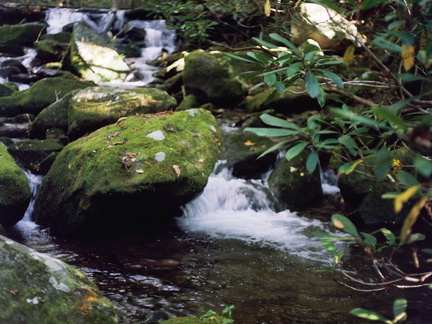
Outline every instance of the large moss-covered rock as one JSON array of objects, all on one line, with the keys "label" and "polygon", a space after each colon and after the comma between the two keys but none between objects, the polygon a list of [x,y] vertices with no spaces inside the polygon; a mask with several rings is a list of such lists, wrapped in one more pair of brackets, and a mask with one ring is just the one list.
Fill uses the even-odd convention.
[{"label": "large moss-covered rock", "polygon": [[242,100],[245,92],[240,82],[233,78],[229,73],[228,68],[223,65],[217,58],[202,50],[198,50],[191,53],[185,57],[185,64],[183,74],[183,81],[188,92],[194,94],[200,98],[202,102],[211,102],[217,105],[231,106],[235,106],[238,102]]},{"label": "large moss-covered rock", "polygon": [[61,32],[63,33],[43,35],[39,41],[35,45],[37,53],[37,57],[45,61],[53,61],[57,62],[62,60],[70,46],[71,33],[65,32]]},{"label": "large moss-covered rock", "polygon": [[85,82],[74,79],[56,77],[54,78],[47,78],[36,82],[29,88],[25,90],[12,93],[10,96],[0,97],[0,116],[16,116],[25,113],[30,113],[36,115],[43,109],[57,100],[61,98],[71,91],[77,89],[82,89],[95,84],[91,82]]},{"label": "large moss-covered rock", "polygon": [[6,148],[3,143],[0,143],[0,224],[6,227],[12,226],[18,222],[23,217],[24,213],[28,206],[31,196],[28,179],[22,170],[18,166],[10,154],[8,153]]},{"label": "large moss-covered rock", "polygon": [[200,108],[172,113],[161,113],[150,116],[130,116],[121,121],[98,130],[69,144],[60,152],[50,170],[44,179],[35,204],[34,218],[37,223],[49,226],[54,232],[62,234],[103,234],[105,231],[129,226],[139,228],[141,224],[158,222],[166,217],[172,217],[179,207],[192,199],[204,189],[219,154],[220,134],[215,118],[207,111]]},{"label": "large moss-covered rock", "polygon": [[103,298],[95,284],[88,279],[79,271],[59,260],[37,252],[7,238],[0,235],[0,323],[17,324],[22,323],[31,324],[84,323],[93,324],[97,323],[104,324],[117,323],[118,321],[115,315],[113,305]]},{"label": "large moss-covered rock", "polygon": [[90,27],[83,23],[76,23],[73,30],[71,44],[70,62],[71,66],[76,73],[85,79],[97,82],[104,82],[116,80],[124,80],[131,71],[131,69],[117,52],[108,44],[107,40],[93,31]]},{"label": "large moss-covered rock", "polygon": [[42,23],[26,23],[28,24],[6,25],[0,26],[0,45],[15,45],[32,46],[34,42],[35,42],[47,25]]},{"label": "large moss-covered rock", "polygon": [[285,158],[281,159],[269,177],[269,187],[282,202],[289,208],[293,208],[294,209],[307,207],[319,203],[323,197],[323,194],[319,171],[317,168],[312,174],[306,170],[305,163],[309,152],[304,152],[293,159],[289,161]]},{"label": "large moss-covered rock", "polygon": [[71,99],[68,111],[68,135],[73,139],[77,138],[85,134],[93,131],[101,127],[115,122],[121,117],[138,114],[155,113],[174,108],[177,104],[175,99],[167,94],[165,91],[154,88],[144,88],[128,90],[98,87],[91,87],[83,90],[74,95]]}]

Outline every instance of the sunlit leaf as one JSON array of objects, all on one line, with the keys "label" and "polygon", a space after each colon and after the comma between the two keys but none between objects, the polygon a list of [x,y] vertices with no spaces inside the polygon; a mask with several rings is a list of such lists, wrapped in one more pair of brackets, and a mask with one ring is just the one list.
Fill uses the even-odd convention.
[{"label": "sunlit leaf", "polygon": [[346,66],[350,66],[354,59],[355,47],[354,45],[349,45],[351,46],[347,47],[344,53],[343,58],[343,64]]},{"label": "sunlit leaf", "polygon": [[394,210],[397,214],[398,213],[402,210],[404,203],[406,203],[421,187],[421,185],[420,184],[410,187],[403,192],[394,199]]},{"label": "sunlit leaf", "polygon": [[319,89],[317,97],[318,104],[319,104],[321,108],[324,107],[326,100],[326,94],[324,90],[320,85],[319,88]]},{"label": "sunlit leaf", "polygon": [[350,311],[350,315],[351,314],[358,317],[375,321],[381,321],[387,323],[392,323],[392,321],[391,321],[380,314],[372,311],[361,308],[355,308]]},{"label": "sunlit leaf", "polygon": [[260,116],[260,119],[266,124],[271,126],[287,128],[295,130],[300,131],[303,129],[294,123],[288,121],[284,119],[276,117],[266,113],[265,113]]},{"label": "sunlit leaf", "polygon": [[345,232],[351,235],[356,238],[360,238],[360,236],[355,225],[345,216],[340,214],[333,214],[331,218],[332,220],[333,225],[337,228],[341,229]]},{"label": "sunlit leaf", "polygon": [[402,45],[402,47],[404,50],[401,54],[403,65],[405,71],[409,71],[414,65],[415,59],[415,47],[412,45],[408,46]]},{"label": "sunlit leaf", "polygon": [[372,235],[368,233],[362,232],[360,233],[363,235],[364,239],[363,243],[368,246],[375,248],[377,243],[377,238]]},{"label": "sunlit leaf", "polygon": [[339,167],[338,172],[340,174],[349,174],[353,172],[357,166],[358,165],[364,161],[362,160],[358,160],[350,162],[344,164]]},{"label": "sunlit leaf", "polygon": [[421,210],[424,206],[428,200],[429,198],[428,196],[424,196],[413,206],[408,215],[405,219],[401,230],[401,241],[406,242],[412,230],[412,227],[415,223]]},{"label": "sunlit leaf", "polygon": [[424,234],[418,233],[413,233],[415,234],[410,234],[408,238],[407,243],[411,243],[419,241],[422,241],[426,239],[426,236]]},{"label": "sunlit leaf", "polygon": [[264,12],[267,17],[269,17],[271,13],[271,9],[270,0],[267,0],[265,3],[264,8]]},{"label": "sunlit leaf", "polygon": [[286,152],[285,156],[287,160],[291,160],[300,154],[300,153],[310,144],[306,142],[302,142],[297,144],[292,147]]},{"label": "sunlit leaf", "polygon": [[306,161],[306,169],[307,169],[309,173],[313,173],[315,170],[318,164],[319,159],[317,151],[312,151],[309,155]]},{"label": "sunlit leaf", "polygon": [[393,245],[397,244],[396,243],[396,237],[393,232],[385,228],[381,229],[382,234],[385,236],[388,243],[388,244]]},{"label": "sunlit leaf", "polygon": [[287,129],[273,128],[258,128],[248,127],[244,129],[244,131],[248,131],[256,134],[260,136],[275,137],[280,137],[285,136],[294,135],[298,134],[298,131],[291,130]]},{"label": "sunlit leaf", "polygon": [[307,72],[305,76],[306,90],[311,98],[316,98],[319,92],[320,86],[318,80],[315,75],[310,72]]},{"label": "sunlit leaf", "polygon": [[265,75],[264,78],[264,82],[270,87],[274,85],[277,80],[276,74],[274,73],[270,73],[272,74]]}]

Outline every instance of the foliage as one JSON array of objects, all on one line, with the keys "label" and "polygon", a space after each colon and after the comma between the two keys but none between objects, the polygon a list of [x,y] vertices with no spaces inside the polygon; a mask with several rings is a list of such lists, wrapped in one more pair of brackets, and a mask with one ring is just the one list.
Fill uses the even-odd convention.
[{"label": "foliage", "polygon": [[234,321],[232,318],[232,311],[235,307],[232,305],[226,307],[222,310],[221,315],[219,315],[215,312],[211,310],[207,311],[205,314],[200,317],[203,323],[212,324],[227,324],[234,323]]},{"label": "foliage", "polygon": [[393,320],[388,319],[380,314],[372,311],[360,308],[356,308],[350,311],[350,315],[351,314],[358,317],[375,321],[380,321],[388,324],[404,322],[407,318],[406,310],[407,304],[407,300],[402,298],[398,298],[400,299],[395,300],[393,306],[393,313],[394,317]]}]

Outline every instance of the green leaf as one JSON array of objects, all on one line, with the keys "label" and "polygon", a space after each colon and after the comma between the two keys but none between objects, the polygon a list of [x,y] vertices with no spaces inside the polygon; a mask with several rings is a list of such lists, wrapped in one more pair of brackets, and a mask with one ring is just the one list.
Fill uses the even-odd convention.
[{"label": "green leaf", "polygon": [[357,122],[361,124],[375,127],[379,128],[381,127],[381,123],[373,119],[359,115],[349,110],[345,110],[337,108],[331,108],[330,110],[336,115],[349,119],[355,122]]},{"label": "green leaf", "polygon": [[386,1],[387,0],[364,0],[361,4],[361,6],[363,10],[367,10],[377,6],[382,3]]},{"label": "green leaf", "polygon": [[286,89],[285,84],[279,81],[276,81],[274,85],[275,89],[276,87],[277,92],[281,94],[285,92]]},{"label": "green leaf", "polygon": [[404,52],[404,49],[400,46],[388,40],[384,37],[382,36],[378,36],[380,37],[376,37],[371,43],[376,46],[393,52],[397,52],[401,53]]},{"label": "green leaf", "polygon": [[297,62],[292,64],[287,68],[286,69],[286,75],[289,77],[297,73],[303,65],[301,62]]},{"label": "green leaf", "polygon": [[380,181],[384,180],[387,175],[391,169],[392,163],[392,157],[390,153],[387,148],[388,147],[383,146],[377,153],[375,158],[374,161],[374,169],[375,177]]},{"label": "green leaf", "polygon": [[344,215],[338,214],[333,214],[331,218],[333,224],[336,228],[340,229],[356,238],[360,239],[360,236],[355,225],[346,217]]},{"label": "green leaf", "polygon": [[289,41],[278,34],[276,33],[272,33],[268,35],[270,36],[269,37],[283,44],[293,51],[293,53],[300,57],[301,55],[301,53],[298,48]]},{"label": "green leaf", "polygon": [[306,169],[307,169],[309,173],[313,173],[315,170],[318,164],[319,159],[317,151],[312,151],[309,155],[306,161]]},{"label": "green leaf", "polygon": [[272,74],[265,75],[264,78],[264,82],[270,87],[272,87],[275,83],[277,80],[276,74],[274,73],[270,73]]},{"label": "green leaf", "polygon": [[351,314],[358,317],[375,321],[381,321],[385,323],[392,323],[391,321],[380,314],[375,312],[371,311],[361,308],[355,308],[350,311],[350,315]]},{"label": "green leaf", "polygon": [[269,65],[272,61],[273,60],[260,53],[254,52],[247,52],[247,55],[252,58],[256,60],[258,62],[264,65],[265,66]]},{"label": "green leaf", "polygon": [[295,157],[299,155],[309,144],[308,142],[300,142],[292,147],[286,152],[285,156],[287,160],[291,160]]},{"label": "green leaf", "polygon": [[330,71],[324,70],[317,70],[324,74],[327,78],[331,79],[337,86],[337,87],[342,89],[344,86],[342,79],[336,74]]},{"label": "green leaf", "polygon": [[244,131],[248,131],[258,135],[260,136],[275,137],[290,136],[298,134],[298,132],[293,130],[276,128],[256,128],[248,127],[244,129]]},{"label": "green leaf", "polygon": [[377,241],[376,237],[373,236],[373,235],[363,232],[360,233],[363,235],[364,239],[363,243],[366,245],[371,247],[374,248],[376,247]]},{"label": "green leaf", "polygon": [[404,186],[408,187],[412,187],[418,185],[419,185],[419,181],[411,174],[405,171],[403,171],[399,173],[397,177],[398,181],[402,183]]},{"label": "green leaf", "polygon": [[422,241],[426,239],[426,236],[422,234],[418,233],[413,233],[415,234],[410,234],[408,238],[407,243],[411,243],[419,241]]},{"label": "green leaf", "polygon": [[321,232],[315,232],[311,234],[315,235],[314,236],[326,239],[337,241],[351,241],[356,240],[351,236],[341,236],[333,235]]},{"label": "green leaf", "polygon": [[344,164],[339,167],[338,172],[340,174],[349,174],[353,172],[355,170],[356,166],[363,162],[363,160],[358,160],[350,162]]},{"label": "green leaf", "polygon": [[277,144],[272,146],[259,155],[258,158],[260,158],[268,154],[269,153],[279,149],[287,145],[287,142],[285,141],[278,143]]},{"label": "green leaf", "polygon": [[426,159],[420,156],[417,156],[414,160],[414,165],[417,172],[426,177],[430,177],[432,174],[432,161],[428,159]]},{"label": "green leaf", "polygon": [[320,85],[319,87],[319,92],[318,90],[317,100],[321,108],[324,107],[326,100],[326,94],[324,90]]},{"label": "green leaf", "polygon": [[271,126],[278,127],[287,128],[299,131],[299,132],[303,130],[297,125],[284,119],[278,118],[266,113],[265,113],[260,116],[260,119],[266,124]]},{"label": "green leaf", "polygon": [[258,44],[262,46],[267,47],[271,49],[273,48],[277,48],[278,46],[274,44],[268,42],[255,37],[253,37],[252,40]]},{"label": "green leaf", "polygon": [[403,298],[399,298],[395,300],[393,306],[393,313],[394,317],[398,317],[401,314],[406,312],[407,304],[407,300]]},{"label": "green leaf", "polygon": [[306,90],[311,98],[316,98],[319,93],[320,86],[318,80],[315,75],[310,72],[307,72],[305,76]]},{"label": "green leaf", "polygon": [[237,55],[228,53],[223,53],[226,55],[234,59],[250,63],[254,63],[256,64],[257,62]]},{"label": "green leaf", "polygon": [[358,145],[350,135],[343,135],[338,138],[338,141],[343,145],[344,145],[349,152],[352,156],[356,156],[357,155]]},{"label": "green leaf", "polygon": [[391,122],[396,127],[405,131],[409,128],[407,124],[403,119],[396,115],[394,111],[392,111],[390,107],[373,107],[372,110],[379,119],[385,121]]},{"label": "green leaf", "polygon": [[418,75],[417,75],[410,73],[402,73],[398,74],[398,76],[401,80],[401,81],[405,82],[422,81],[428,81],[428,78]]},{"label": "green leaf", "polygon": [[396,243],[396,238],[394,234],[389,230],[385,228],[384,228],[380,230],[386,238],[387,242],[391,245],[395,245]]},{"label": "green leaf", "polygon": [[325,249],[325,250],[333,256],[336,255],[337,251],[333,240],[326,239],[322,239],[324,240],[321,240],[321,244]]}]

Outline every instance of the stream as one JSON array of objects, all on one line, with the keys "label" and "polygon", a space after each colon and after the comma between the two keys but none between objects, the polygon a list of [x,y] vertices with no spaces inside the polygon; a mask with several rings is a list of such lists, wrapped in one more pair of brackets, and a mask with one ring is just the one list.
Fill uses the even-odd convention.
[{"label": "stream", "polygon": [[[389,290],[384,292],[366,293],[351,290],[334,282],[330,273],[315,271],[330,266],[332,261],[313,232],[336,233],[330,223],[330,215],[339,210],[331,203],[339,189],[323,175],[323,187],[326,197],[321,206],[302,211],[279,210],[278,203],[268,190],[266,178],[247,180],[235,178],[222,160],[217,163],[203,193],[183,208],[183,215],[160,227],[134,234],[87,241],[54,237],[44,228],[32,222],[33,199],[21,221],[8,233],[10,237],[40,252],[46,253],[74,266],[97,283],[103,295],[115,305],[121,323],[143,323],[152,312],[160,310],[172,316],[202,315],[210,309],[220,313],[223,308],[234,304],[233,317],[238,324],[269,323],[281,324],[290,323],[365,323],[349,314],[351,308],[360,307],[374,310],[392,318],[392,305],[395,298],[404,297],[408,299],[410,314],[415,314],[413,323],[430,323],[432,290],[426,288],[415,290]],[[172,50],[174,36],[164,29],[164,21],[135,23],[145,25],[148,37],[142,58],[133,59],[135,65],[147,70],[147,62],[163,50]],[[353,257],[351,274],[370,273],[370,261]],[[50,15],[52,32],[57,32],[54,21],[61,20],[63,24],[72,19],[70,13],[66,17],[63,10]],[[37,193],[42,177],[28,174],[33,196]],[[349,259],[352,247],[342,243],[339,248],[344,249]],[[152,74],[151,70],[144,79],[138,85],[148,84]],[[78,14],[74,19],[82,19]]]}]

